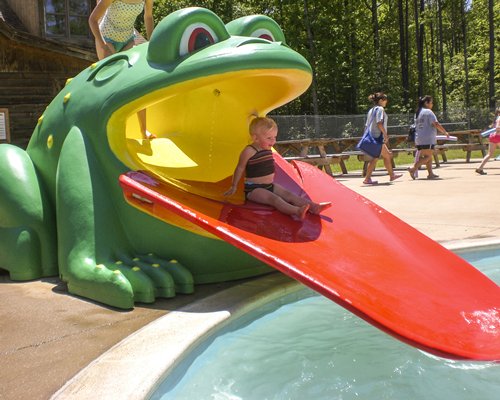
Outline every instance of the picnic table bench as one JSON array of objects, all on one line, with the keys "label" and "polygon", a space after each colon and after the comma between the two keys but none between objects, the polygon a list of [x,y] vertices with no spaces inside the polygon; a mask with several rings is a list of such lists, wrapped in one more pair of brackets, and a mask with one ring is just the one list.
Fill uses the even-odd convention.
[{"label": "picnic table bench", "polygon": [[[352,157],[356,157],[360,161],[364,162],[363,169],[364,175],[368,163],[372,158],[355,148],[361,137],[347,137],[345,138],[316,138],[285,140],[276,142],[275,149],[288,161],[296,160],[303,161],[323,169],[326,173],[333,175],[331,165],[339,165],[343,175],[348,173],[345,161]],[[457,136],[457,141],[452,143],[440,140],[435,148],[434,159],[436,166],[440,166],[439,155],[447,163],[446,151],[457,148],[466,152],[466,162],[470,162],[472,151],[480,150],[485,156],[487,145],[483,140],[480,129],[449,132],[452,136]],[[392,164],[395,168],[395,159],[400,154],[416,154],[416,149],[413,143],[407,143],[407,134],[402,135],[389,135],[389,144],[392,154]]]},{"label": "picnic table bench", "polygon": [[317,166],[330,175],[334,175],[331,168],[331,164],[339,164],[343,175],[348,173],[345,161],[351,156],[343,151],[356,145],[359,139],[353,138],[313,138],[309,139],[301,139],[281,141],[277,142],[274,147],[287,161],[298,160],[306,162]]},{"label": "picnic table bench", "polygon": [[333,175],[331,167],[332,164],[338,164],[341,169],[343,175],[349,173],[345,164],[345,160],[349,159],[350,155],[343,153],[339,154],[326,154],[323,156],[318,154],[312,155],[307,155],[303,157],[297,156],[290,156],[284,157],[285,160],[290,161],[296,160],[303,161],[310,164],[314,165],[325,170],[328,174]]},{"label": "picnic table bench", "polygon": [[[467,130],[465,131],[459,131],[451,132],[452,135],[457,137],[457,142],[450,143],[450,142],[438,140],[435,150],[435,161],[438,155],[441,155],[443,162],[447,162],[446,150],[458,149],[463,150],[466,154],[466,162],[469,163],[471,159],[472,151],[481,151],[482,156],[485,157],[488,146],[488,142],[482,137],[480,130]],[[437,158],[437,166],[439,162]]]},{"label": "picnic table bench", "polygon": [[[288,161],[297,160],[306,162],[315,165],[324,170],[327,174],[334,175],[330,166],[338,163],[343,175],[348,173],[345,163],[351,156],[364,157],[369,157],[360,151],[356,150],[356,146],[361,137],[348,137],[346,138],[321,138],[299,139],[280,141],[275,144],[275,149]],[[406,136],[400,135],[390,135],[391,145],[397,145],[406,140]]]}]

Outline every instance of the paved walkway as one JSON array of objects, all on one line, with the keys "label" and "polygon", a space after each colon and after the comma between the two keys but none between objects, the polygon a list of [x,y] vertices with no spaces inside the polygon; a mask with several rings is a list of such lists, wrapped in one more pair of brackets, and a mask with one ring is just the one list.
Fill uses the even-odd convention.
[{"label": "paved walkway", "polygon": [[[0,355],[1,359],[0,378],[0,399],[47,399],[84,367],[128,335],[152,321],[174,310],[242,282],[198,286],[195,294],[190,296],[179,296],[171,300],[161,300],[149,306],[136,307],[132,312],[122,312],[67,294],[64,286],[55,278],[23,283],[13,283],[4,274],[0,278]],[[434,239],[448,245],[464,240],[500,239],[500,221],[493,212],[490,204],[500,197],[500,162],[490,162],[487,167],[488,176],[477,176],[474,172],[478,159],[473,163],[447,163],[435,171],[443,178],[432,182],[425,179],[425,171],[420,173],[421,179],[412,182],[407,172],[401,180],[388,185],[388,176],[377,170],[376,177],[380,184],[376,186],[362,186],[361,176],[357,174],[336,178],[342,183],[378,204]]]},{"label": "paved walkway", "polygon": [[[495,216],[492,204],[500,197],[500,161],[490,161],[486,166],[487,175],[479,176],[474,171],[480,160],[474,160],[470,163],[459,162],[443,164],[433,171],[441,177],[437,180],[426,180],[426,171],[420,171],[418,180],[412,181],[408,172],[404,171],[397,171],[404,173],[403,177],[391,184],[387,175],[381,175],[374,177],[380,184],[376,186],[363,186],[361,179],[353,179],[349,177],[340,177],[336,179],[353,190],[368,198],[435,240],[444,243],[455,241],[496,238],[500,238],[500,220]],[[379,167],[383,163],[379,160]]]}]

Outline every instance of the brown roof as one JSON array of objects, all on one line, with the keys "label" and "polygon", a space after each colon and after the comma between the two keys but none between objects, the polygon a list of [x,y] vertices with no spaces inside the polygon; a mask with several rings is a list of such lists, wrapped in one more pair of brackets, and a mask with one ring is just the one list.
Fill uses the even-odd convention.
[{"label": "brown roof", "polygon": [[15,30],[27,32],[27,30],[15,13],[8,4],[6,0],[0,0],[0,21],[2,21],[10,26]]},{"label": "brown roof", "polygon": [[10,40],[30,46],[43,49],[49,51],[60,53],[70,56],[80,58],[91,61],[96,61],[96,57],[95,53],[87,49],[81,48],[70,43],[42,38],[29,33],[17,16],[10,7],[5,0],[0,0],[0,34],[2,34]]}]

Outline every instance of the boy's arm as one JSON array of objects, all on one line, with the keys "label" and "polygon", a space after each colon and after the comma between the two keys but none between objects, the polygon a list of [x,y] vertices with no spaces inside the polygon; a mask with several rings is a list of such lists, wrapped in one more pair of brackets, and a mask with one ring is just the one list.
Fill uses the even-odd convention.
[{"label": "boy's arm", "polygon": [[234,194],[236,192],[237,186],[239,182],[243,177],[246,165],[249,159],[253,154],[250,148],[247,147],[241,152],[238,163],[233,174],[232,184],[229,190],[223,194],[227,196]]}]

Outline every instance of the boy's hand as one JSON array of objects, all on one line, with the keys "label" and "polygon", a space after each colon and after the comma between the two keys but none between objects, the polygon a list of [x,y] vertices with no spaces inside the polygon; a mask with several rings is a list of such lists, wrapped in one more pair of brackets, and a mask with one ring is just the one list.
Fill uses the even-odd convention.
[{"label": "boy's hand", "polygon": [[234,186],[230,186],[232,187],[224,193],[224,196],[230,196],[235,193],[237,188],[233,185]]}]

